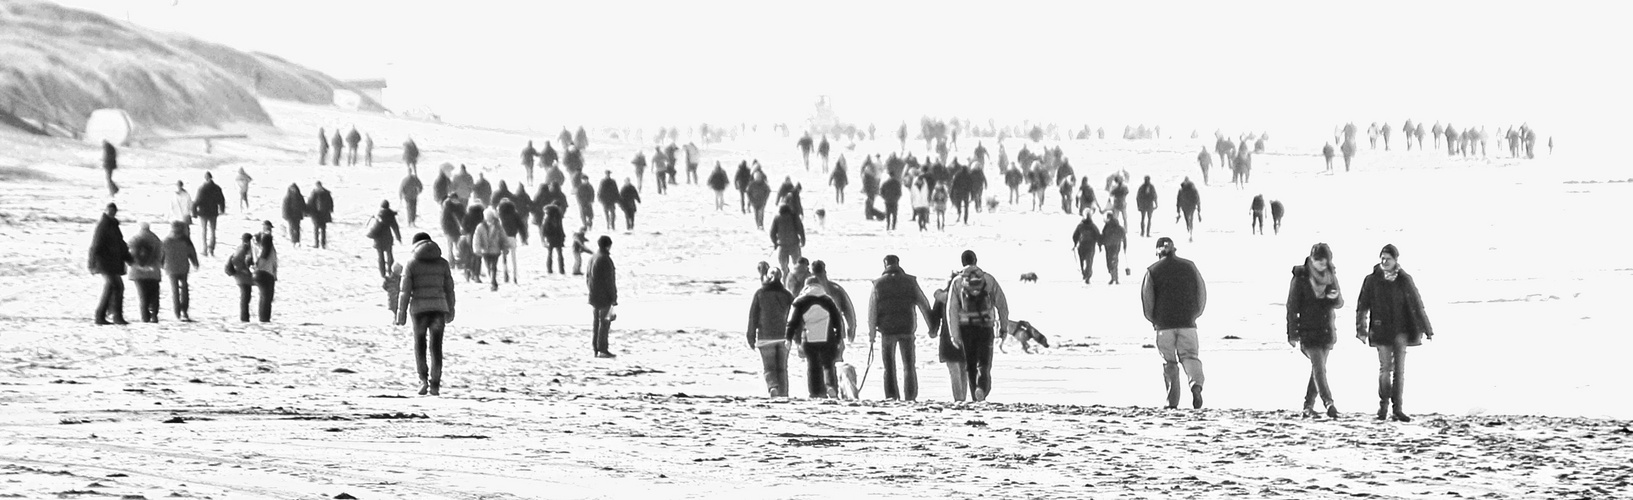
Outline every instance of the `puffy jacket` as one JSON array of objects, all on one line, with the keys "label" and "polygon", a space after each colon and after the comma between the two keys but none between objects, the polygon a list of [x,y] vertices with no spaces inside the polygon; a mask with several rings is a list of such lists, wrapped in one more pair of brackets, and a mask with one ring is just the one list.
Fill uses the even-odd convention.
[{"label": "puffy jacket", "polygon": [[400,321],[406,320],[407,316],[424,312],[441,312],[450,313],[455,311],[455,284],[449,263],[443,258],[439,247],[434,241],[425,240],[414,245],[413,253],[414,259],[405,266],[400,287],[399,305],[397,309]]},{"label": "puffy jacket", "polygon": [[1412,277],[1401,269],[1394,281],[1388,280],[1380,266],[1374,265],[1373,273],[1365,278],[1356,304],[1356,328],[1358,333],[1369,333],[1369,346],[1391,345],[1397,335],[1407,335],[1407,345],[1415,346],[1420,345],[1424,334],[1433,335],[1433,329],[1428,319],[1418,290]]},{"label": "puffy jacket", "polygon": [[509,249],[509,239],[505,232],[503,225],[496,210],[490,208],[485,213],[483,222],[477,225],[472,237],[472,246],[473,252],[479,255],[498,255]]},{"label": "puffy jacket", "polygon": [[588,303],[596,308],[603,308],[617,305],[616,267],[610,255],[605,249],[600,249],[590,258],[589,271],[586,275],[586,280],[588,287]]},{"label": "puffy jacket", "polygon": [[786,329],[789,315],[794,298],[777,279],[768,279],[754,295],[749,312],[747,331],[747,341],[752,347],[757,341],[778,340],[786,339]]},{"label": "puffy jacket", "polygon": [[[1316,292],[1310,279],[1310,259],[1306,258],[1304,265],[1293,266],[1286,307],[1287,313],[1287,340],[1297,340],[1306,345],[1332,347],[1336,342],[1334,319],[1334,310],[1342,307],[1344,303],[1341,290],[1335,276],[1331,289],[1340,291],[1338,298],[1332,299]],[[1336,273],[1335,269],[1329,267],[1329,273]]]},{"label": "puffy jacket", "polygon": [[830,345],[837,345],[842,339],[844,331],[844,320],[833,300],[825,295],[802,295],[793,301],[785,334],[785,338],[791,341],[805,341],[806,337],[804,332],[808,314],[812,308],[820,308],[826,313],[828,320],[828,326],[822,341]]},{"label": "puffy jacket", "polygon": [[792,208],[784,206],[778,215],[774,218],[769,231],[772,242],[774,246],[789,248],[797,248],[805,246],[805,233],[802,222],[793,212]]},{"label": "puffy jacket", "polygon": [[104,213],[94,230],[92,243],[89,252],[88,266],[93,273],[119,276],[126,274],[126,265],[132,258],[128,245],[124,239],[117,219]]},{"label": "puffy jacket", "polygon": [[916,331],[917,315],[928,314],[930,305],[918,283],[916,277],[906,273],[898,266],[890,265],[873,283],[873,290],[869,303],[869,317],[873,328],[885,334],[910,334]]},{"label": "puffy jacket", "polygon": [[164,257],[162,243],[158,236],[150,230],[142,230],[130,240],[128,245],[132,257],[130,262],[129,279],[134,280],[158,280],[162,278],[161,271]]}]

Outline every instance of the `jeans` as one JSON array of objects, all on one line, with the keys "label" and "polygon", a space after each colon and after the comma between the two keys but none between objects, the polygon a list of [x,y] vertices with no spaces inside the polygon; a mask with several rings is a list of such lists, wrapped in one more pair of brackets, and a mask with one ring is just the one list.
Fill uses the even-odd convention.
[{"label": "jeans", "polygon": [[272,274],[262,271],[255,272],[255,281],[260,294],[258,312],[258,321],[264,323],[270,321],[271,317],[276,279]]},{"label": "jeans", "polygon": [[[918,387],[916,371],[916,359],[914,335],[909,333],[889,333],[883,335],[884,387],[886,399],[901,399],[915,402],[918,392]],[[905,391],[898,391],[897,364],[897,354],[899,350],[902,374],[901,387]]]},{"label": "jeans", "polygon": [[1390,345],[1380,345],[1376,346],[1379,361],[1378,384],[1378,394],[1381,408],[1387,402],[1397,413],[1401,410],[1406,368],[1407,334],[1397,334]]},{"label": "jeans", "polygon": [[140,279],[135,281],[139,297],[139,309],[141,320],[145,322],[157,322],[157,316],[159,309],[160,280],[156,279]]},{"label": "jeans", "polygon": [[789,388],[788,375],[788,367],[789,347],[787,341],[774,341],[758,347],[762,360],[764,377],[770,397],[787,397]]},{"label": "jeans", "polygon": [[1110,283],[1119,283],[1118,269],[1120,262],[1120,258],[1121,247],[1116,245],[1106,245],[1104,249],[1107,269],[1110,276]]},{"label": "jeans", "polygon": [[422,312],[413,316],[413,327],[416,370],[419,381],[423,384],[440,385],[443,356],[443,340],[446,317],[443,312]]},{"label": "jeans", "polygon": [[[802,251],[801,247],[797,245],[777,245],[777,252],[778,264],[786,276],[791,268],[796,265],[802,256]],[[799,285],[803,286],[803,283]]]},{"label": "jeans", "polygon": [[596,353],[606,352],[610,352],[609,342],[610,328],[611,320],[606,318],[612,307],[594,307],[593,311],[592,330],[593,328],[592,347]]},{"label": "jeans", "polygon": [[1311,363],[1311,371],[1303,403],[1303,409],[1313,409],[1316,398],[1318,395],[1326,408],[1333,405],[1333,401],[1327,378],[1327,361],[1332,348],[1323,346],[1303,346],[1302,351]]},{"label": "jeans", "polygon": [[209,256],[214,256],[217,236],[217,217],[211,216],[209,217],[201,217],[201,243],[204,248],[204,255]]},{"label": "jeans", "polygon": [[885,205],[887,230],[895,230],[898,220],[898,202],[886,200]]},{"label": "jeans", "polygon": [[838,376],[835,368],[836,356],[836,346],[829,342],[815,343],[811,342],[804,342],[802,348],[806,354],[809,397],[813,399],[837,397]]},{"label": "jeans", "polygon": [[1191,387],[1201,388],[1205,381],[1202,363],[1199,358],[1199,342],[1196,328],[1177,328],[1156,331],[1156,347],[1164,361],[1163,370],[1169,408],[1178,405],[1181,393],[1180,372],[1182,366]]},{"label": "jeans", "polygon": [[187,274],[171,274],[169,278],[172,290],[173,308],[175,314],[177,318],[188,316],[190,293]]},{"label": "jeans", "polygon": [[109,317],[110,313],[113,321],[123,321],[122,307],[123,301],[124,286],[121,275],[111,274],[103,274],[104,282],[103,290],[95,312],[95,319],[99,322],[110,321]]},{"label": "jeans", "polygon": [[327,238],[327,223],[314,221],[313,224],[314,237],[312,242],[314,248],[326,248]]},{"label": "jeans", "polygon": [[407,199],[404,201],[406,209],[406,221],[409,226],[415,226],[417,218],[417,195],[416,197]]},{"label": "jeans", "polygon": [[992,326],[983,324],[960,324],[958,327],[965,357],[965,367],[972,397],[976,402],[984,401],[991,389],[991,368],[993,357],[992,348],[994,333]]},{"label": "jeans", "polygon": [[1081,278],[1087,284],[1093,276],[1093,265],[1096,251],[1096,247],[1093,243],[1079,245],[1076,251],[1078,256]]}]

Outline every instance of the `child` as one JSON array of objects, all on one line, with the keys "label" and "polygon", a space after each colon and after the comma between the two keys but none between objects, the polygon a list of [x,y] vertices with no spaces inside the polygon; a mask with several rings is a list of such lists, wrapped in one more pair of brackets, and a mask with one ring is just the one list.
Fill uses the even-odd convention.
[{"label": "child", "polygon": [[573,241],[573,247],[575,255],[575,266],[573,275],[583,275],[582,266],[583,255],[588,254],[593,254],[593,251],[588,247],[588,243],[584,227],[574,232]]},{"label": "child", "polygon": [[402,263],[398,262],[393,264],[390,271],[382,283],[382,287],[386,292],[388,300],[388,307],[392,313],[393,321],[397,316],[398,302],[400,295],[400,286],[404,267]]}]

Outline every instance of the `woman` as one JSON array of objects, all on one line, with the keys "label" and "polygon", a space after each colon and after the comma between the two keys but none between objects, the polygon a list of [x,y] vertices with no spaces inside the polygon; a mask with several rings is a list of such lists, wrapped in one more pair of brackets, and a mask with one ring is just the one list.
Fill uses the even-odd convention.
[{"label": "woman", "polygon": [[254,280],[260,294],[258,313],[259,322],[265,323],[270,321],[274,296],[274,291],[278,269],[278,259],[274,244],[274,239],[271,234],[261,234],[258,239],[259,248],[254,259]]},{"label": "woman", "polygon": [[241,210],[247,211],[249,207],[248,194],[249,185],[253,179],[246,171],[243,167],[240,167],[236,177],[236,182],[239,188],[240,200],[240,206]]},{"label": "woman", "polygon": [[947,323],[945,320],[947,303],[947,286],[933,292],[934,304],[928,326],[932,336],[939,338],[938,359],[948,368],[954,402],[965,402],[968,385],[964,360],[965,356],[961,348],[953,344]]},{"label": "woman", "polygon": [[945,214],[947,210],[949,202],[949,196],[946,184],[938,184],[930,196],[930,202],[934,209],[937,229],[941,231],[945,231]]},{"label": "woman", "polygon": [[252,293],[252,288],[255,283],[255,275],[254,256],[252,242],[253,234],[244,232],[241,237],[241,244],[232,254],[226,262],[226,271],[228,275],[233,277],[240,290],[239,312],[240,322],[250,322],[250,304]]},{"label": "woman", "polygon": [[421,384],[419,395],[439,395],[442,369],[442,344],[445,326],[455,318],[455,287],[450,265],[442,258],[440,249],[426,233],[420,232],[413,237],[413,259],[405,268],[402,278],[396,324],[403,325],[412,317],[417,376]]},{"label": "woman", "polygon": [[[479,256],[486,268],[490,282],[490,289],[496,291],[498,287],[500,270],[498,265],[500,257],[509,250],[508,244],[509,240],[506,235],[497,209],[489,208],[483,212],[484,218],[475,228],[471,235],[473,253]],[[505,272],[505,280],[509,282],[509,268]]]},{"label": "woman", "polygon": [[1382,248],[1379,255],[1380,262],[1364,281],[1358,297],[1356,312],[1357,338],[1377,349],[1379,360],[1378,392],[1380,401],[1377,420],[1390,419],[1409,423],[1411,419],[1403,410],[1402,399],[1404,383],[1406,347],[1420,345],[1424,337],[1432,340],[1433,332],[1414,281],[1398,264],[1399,250],[1390,243]]},{"label": "woman", "polygon": [[376,251],[378,268],[382,278],[386,277],[390,268],[394,263],[394,258],[392,253],[393,241],[400,244],[400,229],[396,216],[396,212],[390,208],[388,200],[382,200],[379,211],[371,225],[367,235],[373,242],[373,247]]},{"label": "woman", "polygon": [[288,236],[294,246],[300,246],[300,226],[307,210],[305,199],[297,185],[292,183],[287,190],[285,199],[283,201],[282,214],[288,225]]},{"label": "woman", "polygon": [[910,191],[910,201],[913,212],[913,218],[916,222],[921,232],[926,230],[929,222],[930,193],[923,177],[918,177],[912,181],[912,187]]},{"label": "woman", "polygon": [[1303,404],[1303,416],[1308,419],[1317,415],[1313,405],[1318,394],[1329,418],[1339,418],[1328,384],[1326,367],[1328,356],[1336,343],[1335,326],[1333,312],[1344,305],[1329,245],[1317,242],[1311,249],[1303,264],[1293,267],[1286,306],[1288,343],[1302,352],[1310,361],[1311,369]]},{"label": "woman", "polygon": [[161,239],[152,232],[148,223],[141,223],[137,233],[128,244],[132,258],[128,277],[136,286],[139,298],[139,308],[141,321],[147,323],[158,323],[160,284],[162,276],[163,252]]},{"label": "woman", "polygon": [[561,207],[554,205],[545,206],[545,214],[541,230],[541,235],[544,239],[547,247],[547,272],[554,273],[566,274],[563,250],[565,243],[565,232]]},{"label": "woman", "polygon": [[793,301],[785,337],[800,347],[808,364],[807,371],[809,397],[813,399],[837,397],[838,380],[835,363],[844,332],[843,318],[837,306],[824,289],[820,278],[813,276],[805,280],[805,287],[800,296]]}]

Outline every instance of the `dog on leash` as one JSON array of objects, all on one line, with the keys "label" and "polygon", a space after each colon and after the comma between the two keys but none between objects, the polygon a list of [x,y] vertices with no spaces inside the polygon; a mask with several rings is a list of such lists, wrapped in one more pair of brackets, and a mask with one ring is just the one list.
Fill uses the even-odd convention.
[{"label": "dog on leash", "polygon": [[1038,278],[1036,274],[1031,272],[1026,272],[1028,273],[1023,273],[1020,277],[1020,281],[1025,282],[1030,282],[1034,283],[1037,282]]},{"label": "dog on leash", "polygon": [[826,213],[825,209],[821,208],[817,208],[814,212],[819,222],[819,227],[825,229],[825,223]]},{"label": "dog on leash", "polygon": [[994,211],[998,208],[999,204],[998,199],[994,196],[989,196],[986,201],[988,211]]},{"label": "dog on leash", "polygon": [[859,400],[859,386],[857,372],[854,366],[847,362],[841,361],[835,363],[835,371],[838,378],[837,384],[839,393],[837,397],[842,400]]},{"label": "dog on leash", "polygon": [[1028,354],[1032,353],[1030,343],[1035,342],[1044,347],[1050,347],[1047,337],[1027,321],[1022,320],[1018,321],[1011,321],[1004,330],[999,346],[1001,352],[1008,353],[1003,347],[1011,337],[1019,342],[1023,351]]}]

